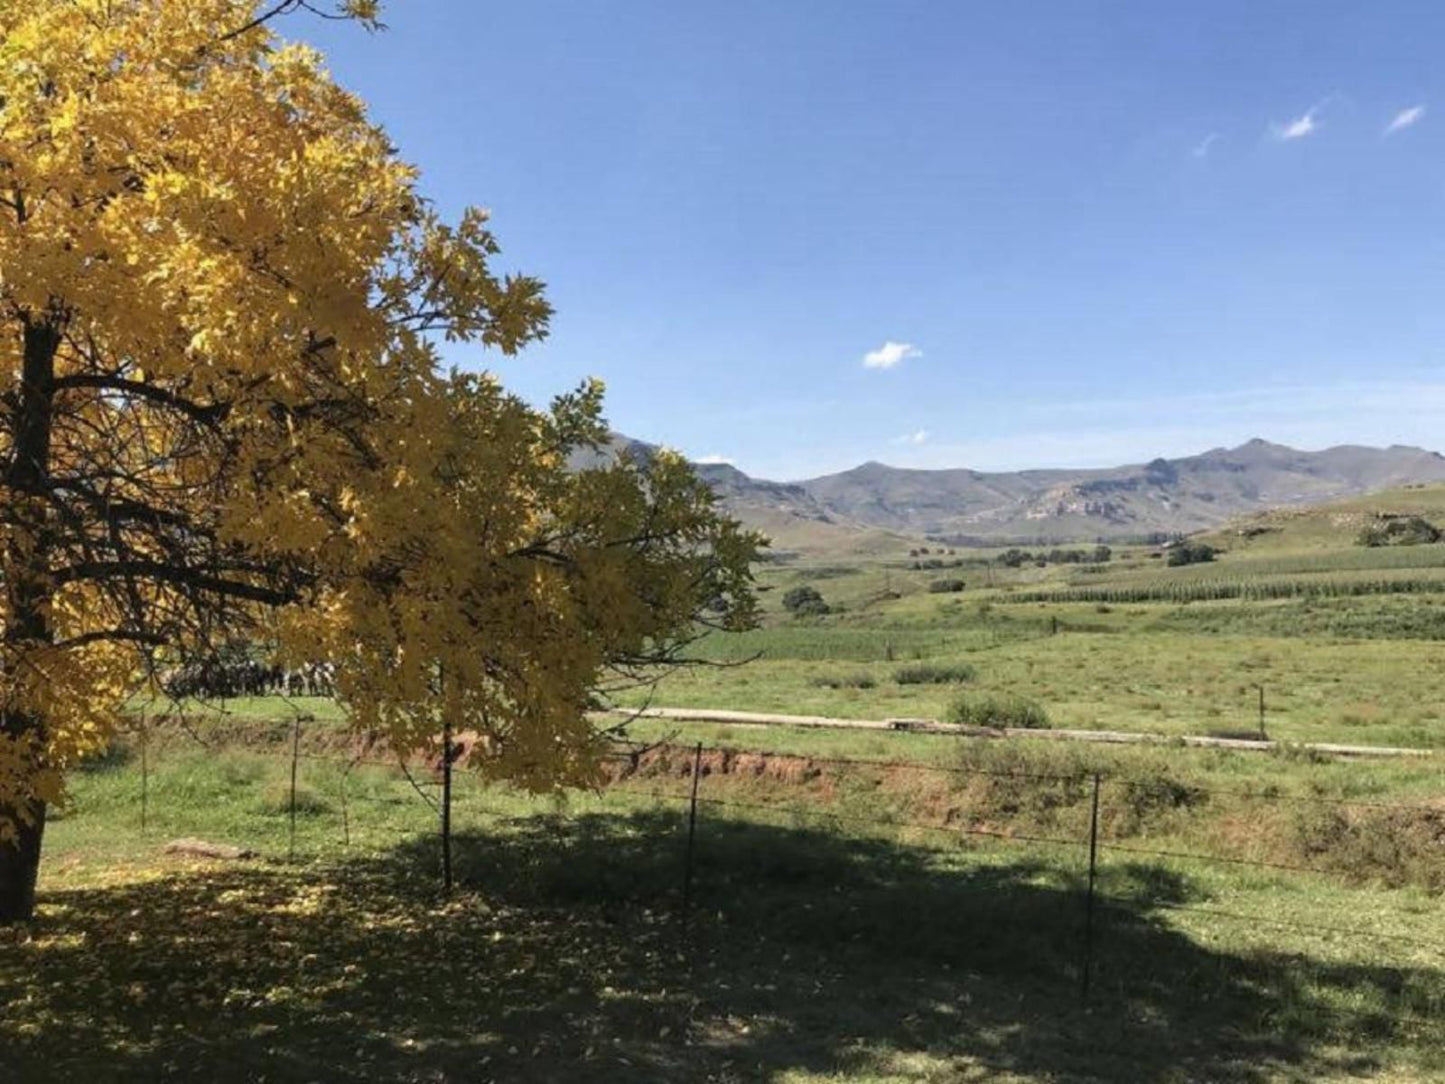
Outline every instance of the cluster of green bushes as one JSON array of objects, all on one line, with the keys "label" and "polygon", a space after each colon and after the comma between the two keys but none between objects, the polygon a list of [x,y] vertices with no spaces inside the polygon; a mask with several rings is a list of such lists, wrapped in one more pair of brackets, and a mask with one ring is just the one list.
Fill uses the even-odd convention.
[{"label": "cluster of green bushes", "polygon": [[964,567],[968,562],[963,558],[957,558],[950,560],[935,557],[916,560],[909,566],[914,570],[938,570],[948,568],[957,568]]},{"label": "cluster of green bushes", "polygon": [[782,596],[782,606],[795,616],[821,616],[831,612],[831,608],[817,589],[811,586],[803,585],[791,589]]},{"label": "cluster of green bushes", "polygon": [[962,683],[972,680],[976,674],[975,668],[967,663],[941,664],[922,663],[898,668],[893,675],[894,682],[901,685],[916,684],[941,684]]},{"label": "cluster of green bushes", "polygon": [[1041,729],[1050,725],[1047,713],[1039,703],[1022,697],[987,694],[977,695],[967,694],[953,701],[946,713],[946,721],[956,724],[986,727]]},{"label": "cluster of green bushes", "polygon": [[1017,568],[1029,563],[1041,567],[1051,564],[1104,564],[1112,559],[1112,551],[1109,546],[1101,544],[1089,549],[1066,549],[1054,548],[1047,551],[1033,552],[1017,548],[1010,548],[996,558],[997,563],[1012,568]]},{"label": "cluster of green bushes", "polygon": [[1445,535],[1441,530],[1419,515],[1404,516],[1381,516],[1361,531],[1356,540],[1358,545],[1369,547],[1394,546],[1404,546],[1439,543]]},{"label": "cluster of green bushes", "polygon": [[1167,565],[1174,567],[1211,562],[1215,559],[1217,551],[1210,545],[1200,542],[1181,541],[1173,546],[1168,550]]},{"label": "cluster of green bushes", "polygon": [[958,593],[965,590],[966,585],[964,580],[956,578],[945,578],[931,581],[928,586],[928,592],[933,593]]}]

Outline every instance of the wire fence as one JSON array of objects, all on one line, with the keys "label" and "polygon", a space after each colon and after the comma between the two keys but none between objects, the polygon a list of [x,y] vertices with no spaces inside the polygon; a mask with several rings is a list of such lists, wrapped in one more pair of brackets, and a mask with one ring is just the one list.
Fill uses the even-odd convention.
[{"label": "wire fence", "polygon": [[[606,784],[590,794],[591,811],[623,815],[658,806],[676,815],[656,828],[658,848],[678,847],[676,917],[685,928],[707,902],[708,885],[697,877],[707,858],[713,824],[824,824],[839,835],[890,835],[906,846],[958,857],[973,843],[1007,856],[1013,847],[1052,854],[1051,869],[1074,877],[1079,912],[1059,919],[1075,930],[1080,997],[1088,999],[1097,955],[1107,951],[1108,930],[1100,928],[1101,907],[1140,907],[1138,897],[1109,894],[1104,883],[1118,860],[1149,870],[1214,867],[1351,882],[1352,871],[1337,861],[1297,861],[1227,850],[1150,844],[1148,832],[1125,833],[1109,829],[1111,814],[1130,805],[1130,795],[1157,796],[1158,784],[1096,772],[1054,773],[983,768],[664,743],[616,754],[607,761]],[[454,825],[475,831],[474,818],[518,823],[541,814],[556,815],[557,807],[529,800],[455,765],[451,741],[430,760],[409,762],[366,748],[317,748],[303,744],[308,736],[337,737],[341,730],[298,716],[284,732],[274,725],[256,729],[259,742],[240,751],[281,763],[286,774],[287,857],[298,856],[298,828],[313,770],[322,771],[336,799],[336,832],[344,849],[365,834],[435,840],[444,890],[451,891]],[[894,779],[893,808],[884,813],[851,805],[831,783],[862,775],[883,773],[964,783],[981,779],[1009,788],[1065,788],[1068,800],[1048,831],[970,819],[953,807],[927,816],[909,815],[909,786]],[[1383,815],[1424,841],[1424,858],[1445,865],[1445,808],[1427,803],[1386,802],[1188,783],[1182,802],[1229,802],[1245,813],[1264,807],[1332,808],[1347,826],[1354,815]],[[1145,909],[1234,924],[1252,931],[1276,929],[1367,944],[1409,946],[1445,973],[1445,939],[1342,920],[1317,921],[1278,913],[1248,912],[1159,895],[1144,901]],[[157,810],[152,776],[187,743],[173,740],[160,749],[143,722],[135,742],[140,772],[140,832],[148,833]],[[768,763],[789,762],[796,772],[757,781]],[[371,773],[367,786],[356,785],[359,772]]]}]

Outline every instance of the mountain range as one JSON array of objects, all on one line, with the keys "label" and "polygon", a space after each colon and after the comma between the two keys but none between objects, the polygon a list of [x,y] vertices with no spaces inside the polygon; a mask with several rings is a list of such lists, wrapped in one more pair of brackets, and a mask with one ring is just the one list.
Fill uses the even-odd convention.
[{"label": "mountain range", "polygon": [[[1309,504],[1414,483],[1445,482],[1445,456],[1421,448],[1396,445],[1385,448],[1345,445],[1307,452],[1255,438],[1235,448],[1215,448],[1197,455],[1101,469],[1049,469],[986,473],[968,469],[904,469],[870,461],[848,471],[786,484],[754,478],[728,464],[696,464],[729,513],[772,536],[780,548],[814,548],[865,544],[880,535],[931,538],[958,543],[1027,543],[1134,539],[1161,534],[1180,534],[1215,527],[1237,516],[1274,507]],[[646,456],[654,446],[615,434],[610,451]]]}]

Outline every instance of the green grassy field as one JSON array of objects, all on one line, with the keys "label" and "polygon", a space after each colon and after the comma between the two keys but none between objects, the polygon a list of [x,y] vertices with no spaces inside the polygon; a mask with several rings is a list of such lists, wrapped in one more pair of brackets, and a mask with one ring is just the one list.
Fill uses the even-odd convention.
[{"label": "green grassy field", "polygon": [[[1212,539],[1222,551],[1213,563],[1173,568],[1148,547],[1118,547],[1107,564],[1002,567],[995,551],[928,549],[944,569],[916,569],[907,551],[856,558],[797,559],[762,569],[767,627],[742,636],[714,637],[694,649],[709,664],[755,659],[746,667],[699,666],[623,703],[742,709],[858,718],[941,717],[960,691],[1026,697],[1042,703],[1055,726],[1191,734],[1231,734],[1257,729],[1257,686],[1266,689],[1268,734],[1281,740],[1445,747],[1445,545],[1368,548],[1354,544],[1361,522],[1379,510],[1422,513],[1445,521],[1445,487],[1425,487],[1315,509],[1273,513],[1247,525],[1266,533],[1221,532]],[[915,661],[970,665],[975,675],[965,686],[907,685],[894,680],[900,667]],[[786,591],[804,584],[818,589],[834,611],[825,617],[792,618],[779,605]],[[965,580],[962,593],[932,593],[928,585],[945,577]]]},{"label": "green grassy field", "polygon": [[[855,717],[942,716],[959,695],[1027,698],[1046,709],[1051,725],[1187,734],[1254,732],[1259,685],[1266,688],[1268,734],[1287,743],[1273,754],[635,720],[626,736],[648,753],[614,761],[597,791],[535,799],[461,773],[455,801],[457,891],[440,893],[435,778],[363,762],[330,701],[253,699],[150,721],[142,832],[142,771],[135,741],[76,775],[71,800],[48,828],[40,920],[0,941],[0,1080],[501,1081],[935,1082],[1445,1080],[1445,783],[1437,757],[1353,762],[1304,753],[1308,740],[1445,748],[1440,676],[1445,658],[1445,546],[1363,549],[1351,541],[1376,510],[1445,516],[1445,487],[1258,518],[1264,532],[1216,534],[1217,562],[1171,569],[1147,547],[1119,547],[1108,564],[1001,567],[994,551],[930,552],[950,567],[926,570],[889,540],[763,566],[764,628],[695,644],[696,665],[625,701]],[[184,835],[255,849],[246,862],[199,862],[162,853],[163,842]],[[1095,776],[1101,780],[1093,952],[1085,954],[1089,823]],[[705,744],[692,879],[684,889],[692,742]],[[779,605],[788,588],[815,586],[834,612],[796,620]],[[289,753],[296,715],[303,715],[293,830]],[[964,579],[963,592],[930,592],[941,578]],[[1092,991],[1080,996],[1087,954]]]},{"label": "green grassy field", "polygon": [[[715,728],[700,737],[775,755],[706,755],[688,920],[682,921],[689,750],[662,748],[595,794],[533,799],[463,774],[456,783],[456,893],[440,894],[435,812],[397,772],[366,764],[345,773],[333,731],[305,735],[293,846],[286,730],[241,741],[233,730],[224,748],[202,749],[176,728],[159,728],[150,747],[146,833],[141,833],[139,762],[124,750],[76,778],[73,804],[51,825],[39,923],[0,942],[0,1059],[18,1080],[493,1080],[1060,1081],[1433,1080],[1445,1071],[1445,954],[1438,863],[1398,860],[1411,836],[1391,831],[1383,805],[1350,807],[1355,837],[1327,819],[1337,797],[1427,806],[1440,781],[1422,765],[1326,763],[1215,752],[979,744],[919,735],[806,735],[815,747],[797,757],[798,734]],[[1105,775],[1089,998],[1081,1001],[1091,773]],[[159,843],[182,835],[254,847],[258,859],[205,864],[159,854]],[[879,757],[950,769],[938,771],[864,762]]]}]

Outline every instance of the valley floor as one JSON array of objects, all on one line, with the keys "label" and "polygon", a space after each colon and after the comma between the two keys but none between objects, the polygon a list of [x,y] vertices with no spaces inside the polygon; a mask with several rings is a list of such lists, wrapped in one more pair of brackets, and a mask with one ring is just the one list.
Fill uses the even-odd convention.
[{"label": "valley floor", "polygon": [[[966,551],[782,560],[763,569],[764,628],[693,645],[694,666],[619,702],[874,718],[1023,713],[1032,724],[1175,734],[1255,735],[1261,686],[1274,754],[637,720],[594,792],[533,799],[461,770],[456,791],[455,892],[440,891],[435,773],[372,761],[330,701],[241,700],[182,719],[149,717],[145,756],[134,739],[76,775],[72,800],[49,827],[38,922],[0,940],[0,1079],[28,1081],[681,1081],[880,1084],[884,1083],[1445,1081],[1445,782],[1439,756],[1365,763],[1312,755],[1292,743],[1321,741],[1445,749],[1445,546],[1366,552],[1321,518],[1294,515],[1258,536],[1223,538],[1217,562],[1175,569],[1138,547],[1088,567]],[[161,844],[182,835],[254,848],[257,858],[209,865],[165,854]],[[794,618],[781,600],[806,586],[830,612]],[[1445,491],[1428,491],[1410,508],[1445,512]]]}]

